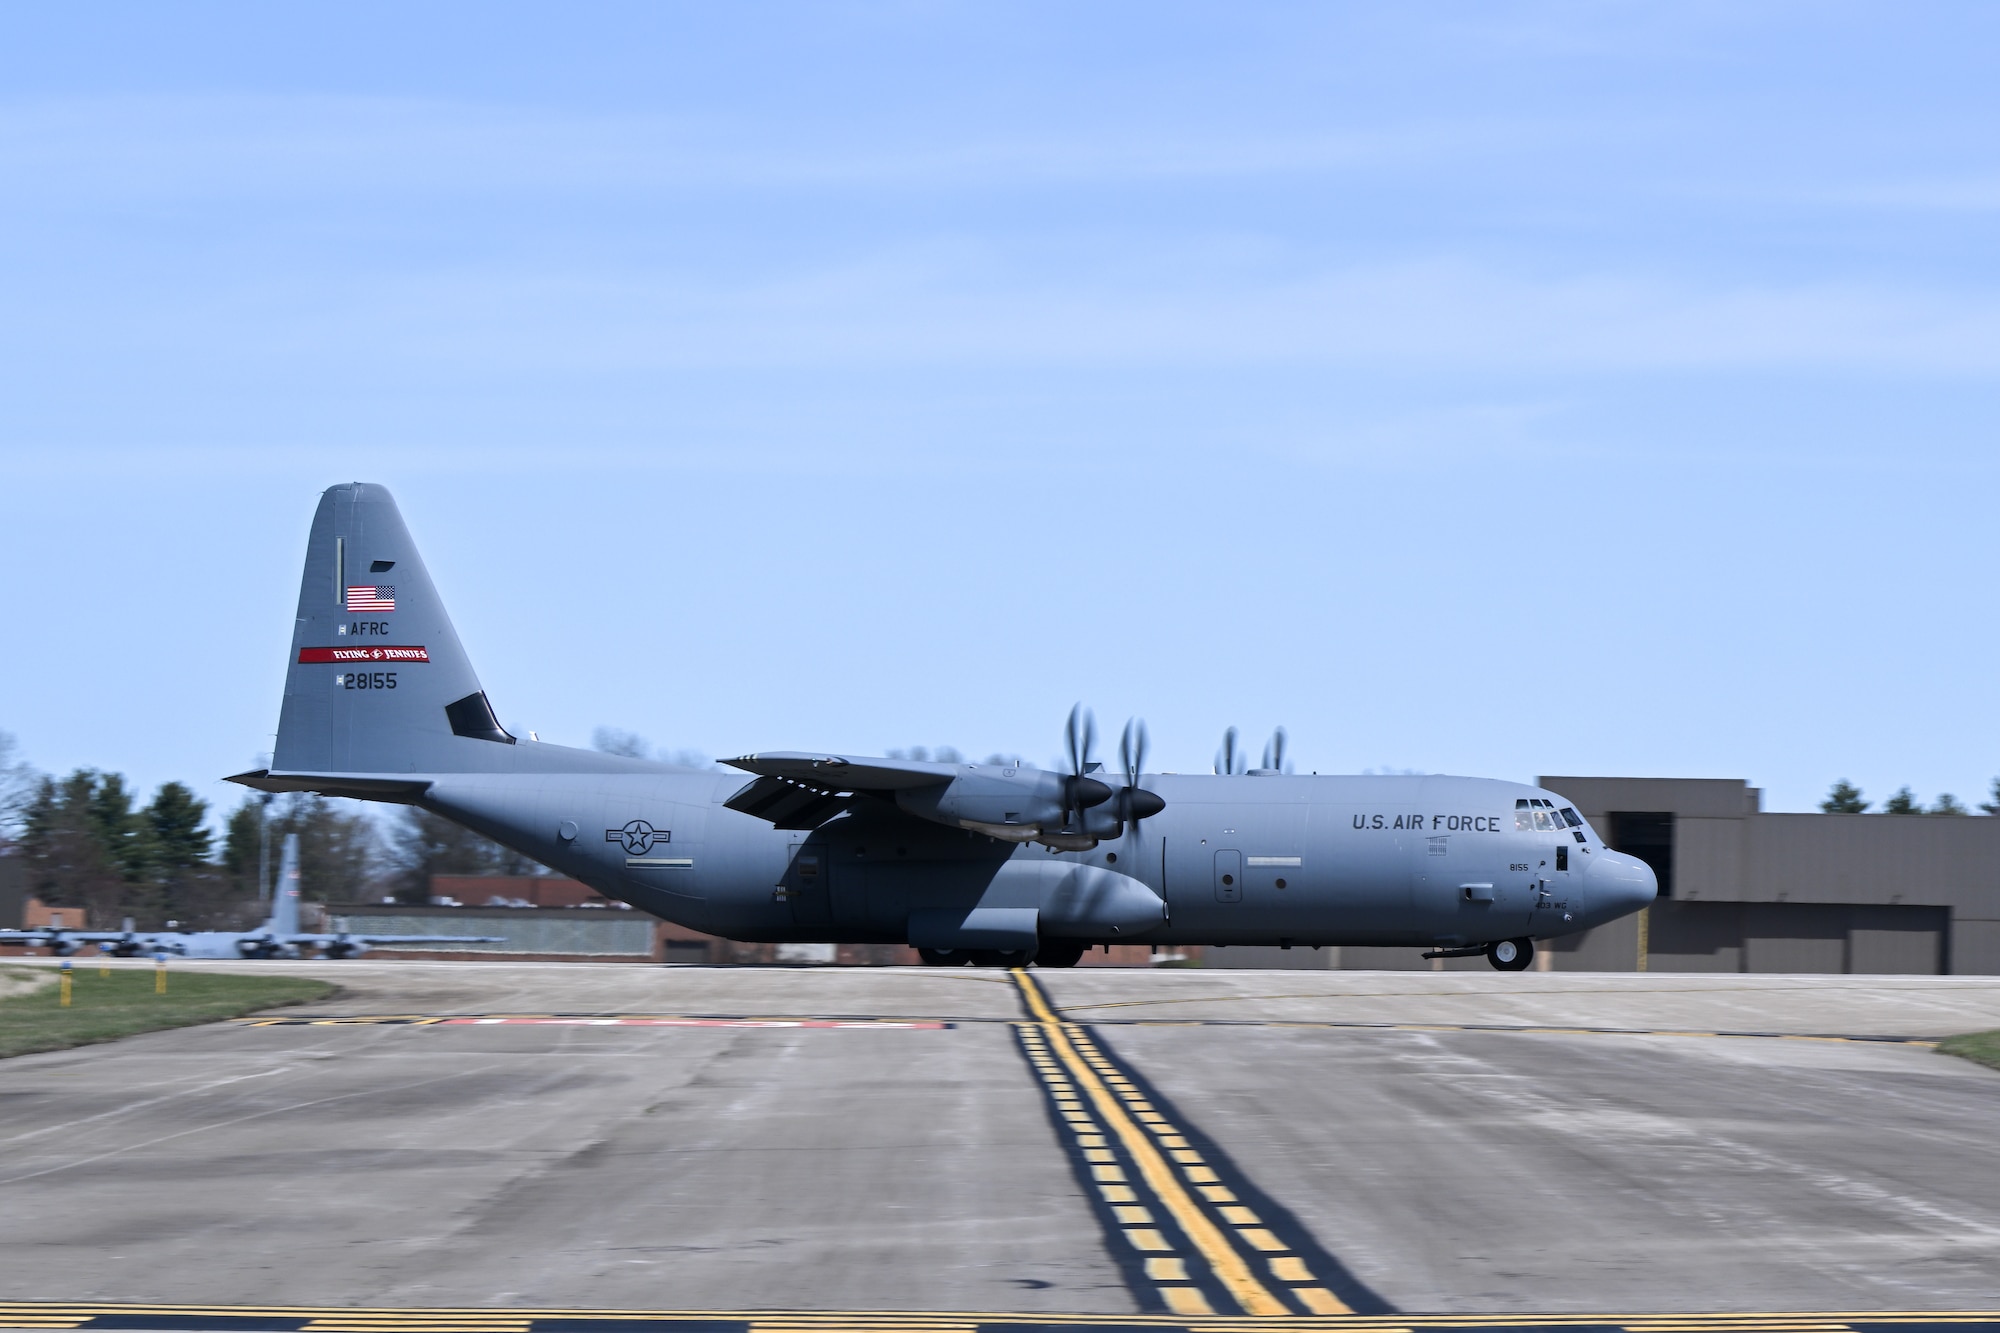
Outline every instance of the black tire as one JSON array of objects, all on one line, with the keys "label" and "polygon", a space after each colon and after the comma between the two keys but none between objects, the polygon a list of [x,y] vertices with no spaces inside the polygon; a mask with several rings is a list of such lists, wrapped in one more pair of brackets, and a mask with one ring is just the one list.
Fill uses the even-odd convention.
[{"label": "black tire", "polygon": [[1043,943],[1036,953],[1035,966],[1047,968],[1065,968],[1077,966],[1089,946],[1083,944],[1059,943]]},{"label": "black tire", "polygon": [[921,960],[926,966],[962,966],[974,960],[969,951],[964,950],[919,948],[918,952]]},{"label": "black tire", "polygon": [[1532,963],[1534,956],[1534,946],[1531,939],[1523,937],[1511,940],[1500,941],[1488,946],[1487,955],[1489,962],[1495,969],[1505,971],[1525,971]]},{"label": "black tire", "polygon": [[1021,950],[972,950],[971,955],[973,965],[983,967],[997,967],[1010,968],[1027,966],[1035,957],[1036,950],[1025,949]]}]

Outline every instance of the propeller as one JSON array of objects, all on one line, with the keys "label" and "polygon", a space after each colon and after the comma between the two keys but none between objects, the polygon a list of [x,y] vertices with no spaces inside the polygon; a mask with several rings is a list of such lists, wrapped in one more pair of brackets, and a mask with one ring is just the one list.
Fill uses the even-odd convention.
[{"label": "propeller", "polygon": [[1231,726],[1225,731],[1222,747],[1218,750],[1215,763],[1214,772],[1219,775],[1230,775],[1244,773],[1247,763],[1247,757],[1238,749],[1239,733],[1235,726]]},{"label": "propeller", "polygon": [[1102,803],[1112,797],[1113,792],[1107,785],[1086,775],[1093,762],[1091,756],[1096,740],[1095,715],[1079,702],[1073,708],[1066,727],[1066,737],[1071,773],[1065,785],[1065,827],[1080,827],[1084,810]]},{"label": "propeller", "polygon": [[1284,726],[1278,726],[1267,743],[1263,753],[1261,766],[1263,770],[1274,773],[1286,772],[1286,753],[1288,737]]},{"label": "propeller", "polygon": [[1118,814],[1135,832],[1140,821],[1165,809],[1165,801],[1157,795],[1138,786],[1149,744],[1147,726],[1142,719],[1133,718],[1127,722],[1120,744],[1120,755],[1125,777],[1125,786],[1118,795]]}]

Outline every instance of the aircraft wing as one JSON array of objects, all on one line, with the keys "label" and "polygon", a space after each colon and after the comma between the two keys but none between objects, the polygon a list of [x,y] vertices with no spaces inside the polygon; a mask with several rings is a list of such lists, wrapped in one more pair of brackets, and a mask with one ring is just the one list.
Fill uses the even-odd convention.
[{"label": "aircraft wing", "polygon": [[393,935],[349,932],[344,934],[302,934],[287,936],[285,941],[293,946],[306,945],[318,947],[342,941],[375,945],[444,943],[444,944],[504,942],[507,937],[478,935]]},{"label": "aircraft wing", "polygon": [[47,943],[58,940],[78,944],[115,942],[134,937],[129,933],[120,931],[78,931],[52,928],[48,929],[36,928],[22,930],[10,929],[0,930],[0,945],[19,945],[31,947],[46,947]]},{"label": "aircraft wing", "polygon": [[811,783],[831,789],[880,792],[950,783],[959,771],[957,764],[793,752],[773,752],[723,760],[726,764],[758,775]]},{"label": "aircraft wing", "polygon": [[759,776],[725,802],[726,807],[770,821],[777,829],[813,829],[847,808],[858,795],[873,795],[892,798],[897,791],[951,784],[958,766],[951,764],[797,752],[770,752],[722,761]]}]

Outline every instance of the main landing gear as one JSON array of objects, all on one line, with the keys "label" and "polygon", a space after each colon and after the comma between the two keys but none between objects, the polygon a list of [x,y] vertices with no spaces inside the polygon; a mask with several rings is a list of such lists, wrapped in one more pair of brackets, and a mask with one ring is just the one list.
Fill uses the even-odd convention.
[{"label": "main landing gear", "polygon": [[1050,942],[1041,944],[1034,961],[1038,967],[1069,968],[1077,965],[1089,946],[1081,943],[1059,942]]},{"label": "main landing gear", "polygon": [[1035,950],[992,950],[919,948],[918,953],[924,964],[931,966],[1025,967],[1031,963],[1043,967],[1074,967],[1089,946],[1064,942],[1043,943]]}]

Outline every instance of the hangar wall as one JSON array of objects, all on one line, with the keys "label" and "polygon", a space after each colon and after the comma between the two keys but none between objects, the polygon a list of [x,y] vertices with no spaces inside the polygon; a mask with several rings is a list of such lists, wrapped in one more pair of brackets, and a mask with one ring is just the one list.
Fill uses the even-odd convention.
[{"label": "hangar wall", "polygon": [[[1646,969],[1668,971],[2000,974],[2000,818],[1780,813],[1762,812],[1759,791],[1740,780],[1543,777],[1540,784],[1569,798],[1611,846],[1648,858],[1662,879],[1662,898],[1645,915],[1552,943],[1555,970],[1637,970],[1640,966],[1642,926]],[[1652,846],[1625,845],[1620,834],[1655,838]]]}]

